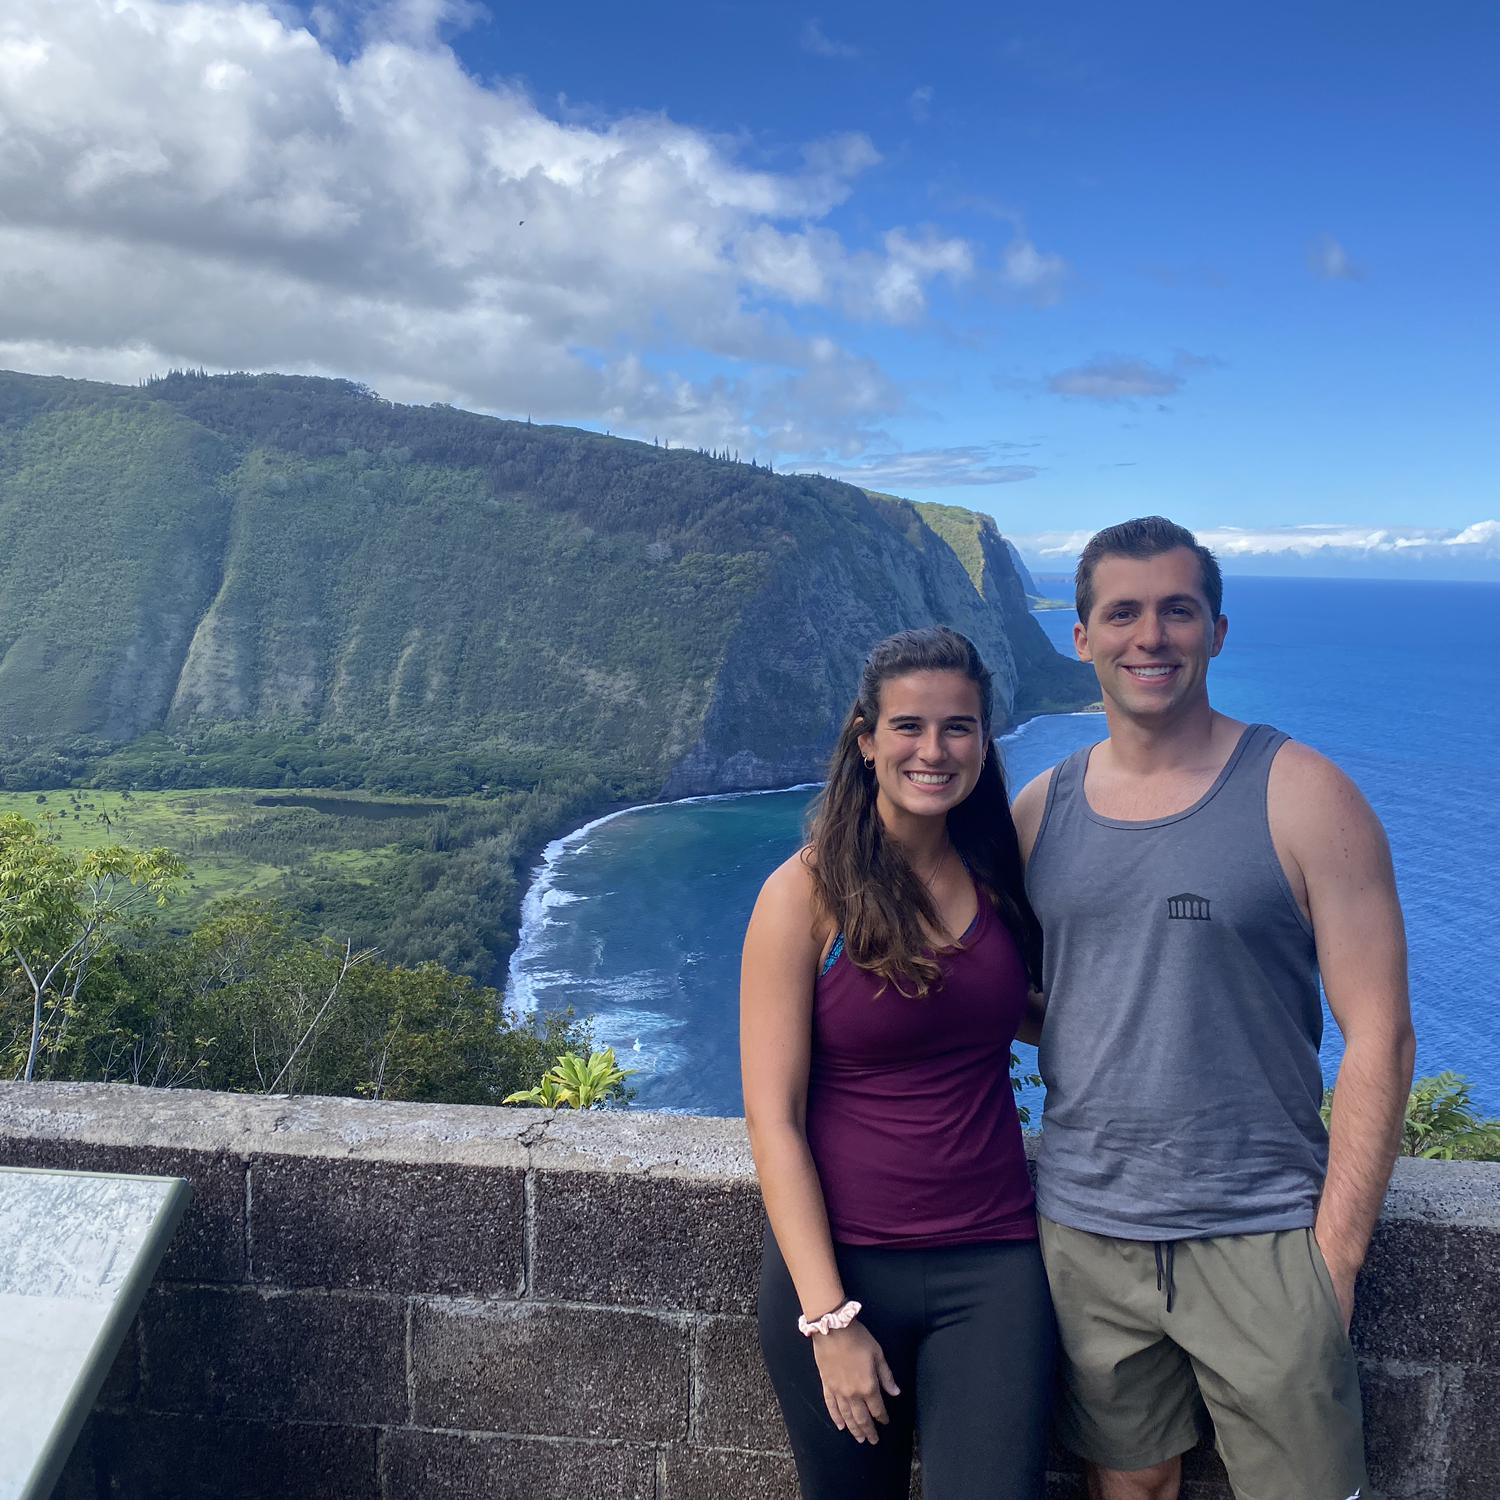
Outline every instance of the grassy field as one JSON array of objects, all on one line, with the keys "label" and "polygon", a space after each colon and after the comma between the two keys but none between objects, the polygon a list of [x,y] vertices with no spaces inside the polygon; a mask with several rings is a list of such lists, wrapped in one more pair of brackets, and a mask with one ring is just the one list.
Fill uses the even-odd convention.
[{"label": "grassy field", "polygon": [[418,798],[323,791],[313,794],[235,788],[132,792],[79,789],[0,793],[0,813],[19,813],[51,831],[65,849],[75,850],[120,843],[139,848],[165,846],[185,858],[190,873],[181,895],[172,903],[169,920],[173,927],[190,926],[213,900],[238,895],[282,897],[290,880],[326,875],[363,884],[377,882],[402,851],[401,837],[427,817],[464,805],[467,799]]}]

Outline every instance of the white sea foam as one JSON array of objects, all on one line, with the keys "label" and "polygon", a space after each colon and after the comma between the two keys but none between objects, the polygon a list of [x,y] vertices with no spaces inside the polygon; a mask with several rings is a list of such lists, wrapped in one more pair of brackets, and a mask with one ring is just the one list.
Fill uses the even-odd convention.
[{"label": "white sea foam", "polygon": [[[527,1013],[534,1012],[544,990],[569,976],[539,968],[544,959],[545,929],[561,919],[551,916],[555,908],[585,899],[556,885],[563,856],[585,852],[592,832],[622,817],[662,807],[683,806],[818,789],[822,782],[805,782],[786,787],[698,795],[665,802],[645,803],[619,809],[591,821],[546,845],[523,900],[519,938],[509,964],[506,992],[506,1006]],[[1087,711],[1074,714],[1053,714],[1033,716],[997,740],[1001,747],[1018,739],[1042,719],[1093,717]],[[598,994],[601,987],[596,979],[590,986]],[[632,982],[639,984],[641,976],[632,976]]]},{"label": "white sea foam", "polygon": [[999,737],[998,743],[1002,745],[1014,742],[1026,734],[1031,728],[1039,723],[1068,718],[1103,718],[1096,710],[1082,710],[1065,713],[1052,713],[1035,715],[1029,718],[1012,730]]},{"label": "white sea foam", "polygon": [[543,931],[553,920],[549,914],[554,907],[585,899],[556,885],[559,864],[565,854],[584,852],[589,834],[618,818],[660,807],[722,801],[746,797],[816,789],[822,783],[808,782],[782,788],[692,796],[668,802],[652,802],[619,809],[595,819],[546,845],[523,900],[519,936],[508,967],[505,1001],[507,1008],[529,1013],[535,1010],[543,986],[559,977],[536,967],[543,961]]},{"label": "white sea foam", "polygon": [[[600,1012],[594,1019],[594,1045],[613,1047],[620,1066],[634,1070],[642,1078],[655,1073],[671,1073],[686,1065],[688,1056],[685,1048],[669,1038],[682,1029],[680,1019],[647,1009],[624,1007]],[[650,986],[650,976],[635,975],[630,978]],[[626,987],[611,985],[612,990]]]},{"label": "white sea foam", "polygon": [[[618,809],[593,820],[546,845],[523,900],[520,931],[509,965],[506,992],[506,1006],[527,1013],[533,1012],[546,989],[566,984],[572,976],[560,971],[544,969],[547,927],[567,919],[553,915],[557,908],[587,899],[558,886],[559,867],[565,855],[580,854],[588,849],[590,834],[621,817],[663,807],[683,806],[818,789],[822,782],[805,782],[786,787],[699,795],[663,802],[652,802]],[[1035,715],[997,739],[1002,747],[1019,739],[1041,720],[1095,716],[1087,713]],[[624,993],[637,999],[644,976],[634,975],[625,982],[637,988]],[[592,979],[590,989],[602,998],[604,988],[614,989],[621,981],[610,981],[604,986]],[[611,1033],[618,1031],[611,1020]]]}]

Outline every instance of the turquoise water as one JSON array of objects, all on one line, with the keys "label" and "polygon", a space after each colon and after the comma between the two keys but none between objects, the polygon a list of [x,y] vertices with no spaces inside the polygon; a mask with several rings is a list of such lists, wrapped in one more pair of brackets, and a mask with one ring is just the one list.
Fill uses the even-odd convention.
[{"label": "turquoise water", "polygon": [[[1238,718],[1271,722],[1329,755],[1354,777],[1384,821],[1391,840],[1408,925],[1419,1072],[1467,1072],[1482,1107],[1500,1114],[1500,788],[1496,646],[1500,585],[1231,578],[1225,586],[1230,636],[1210,675],[1215,706]],[[764,875],[796,848],[809,789],[693,801],[630,811],[557,841],[532,888],[508,991],[514,1003],[568,1005],[596,1016],[595,1037],[636,1069],[637,1106],[717,1114],[739,1113],[736,1015],[738,950],[750,908]],[[1012,789],[1105,731],[1102,715],[1069,715],[1033,720],[1002,742]],[[1073,616],[1058,610],[1037,617],[1054,642],[1068,644]],[[1322,1053],[1330,1079],[1341,1055],[1337,1030],[1329,1025]]]}]

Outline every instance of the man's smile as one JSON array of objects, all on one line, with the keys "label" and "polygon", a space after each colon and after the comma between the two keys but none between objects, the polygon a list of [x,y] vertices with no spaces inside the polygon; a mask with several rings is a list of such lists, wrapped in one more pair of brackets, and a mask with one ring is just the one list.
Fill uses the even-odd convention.
[{"label": "man's smile", "polygon": [[1179,669],[1176,664],[1156,665],[1123,665],[1122,670],[1143,681],[1155,681],[1164,679]]}]

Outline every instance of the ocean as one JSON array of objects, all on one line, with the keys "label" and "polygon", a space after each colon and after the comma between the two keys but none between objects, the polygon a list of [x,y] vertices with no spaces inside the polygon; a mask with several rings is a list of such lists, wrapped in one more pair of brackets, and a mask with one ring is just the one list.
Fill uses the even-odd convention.
[{"label": "ocean", "polygon": [[[1331,757],[1355,779],[1385,823],[1407,920],[1419,1075],[1450,1069],[1468,1075],[1479,1106],[1500,1116],[1500,788],[1497,648],[1498,584],[1227,578],[1228,640],[1209,674],[1215,707],[1239,719],[1272,723]],[[526,898],[521,937],[509,971],[508,1002],[525,1008],[570,1006],[594,1017],[595,1044],[613,1046],[624,1066],[635,1068],[636,1107],[719,1115],[741,1113],[737,1049],[738,953],[746,921],[764,875],[796,848],[811,787],[780,792],[695,799],[627,811],[582,828],[549,846]],[[1106,730],[1100,713],[1033,718],[1001,741],[1011,790]],[[1071,652],[1072,612],[1051,610],[1036,617],[1059,648]],[[1332,1080],[1342,1052],[1337,1028],[1328,1022],[1321,1054],[1326,1078]],[[1019,1047],[1028,1071],[1035,1053]]]}]

